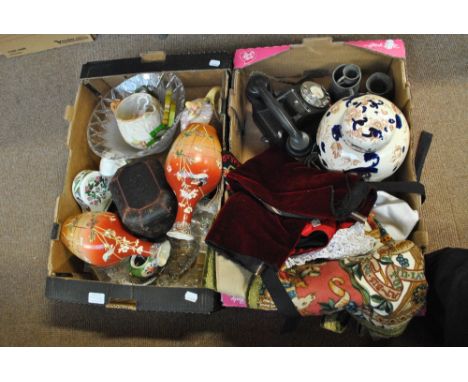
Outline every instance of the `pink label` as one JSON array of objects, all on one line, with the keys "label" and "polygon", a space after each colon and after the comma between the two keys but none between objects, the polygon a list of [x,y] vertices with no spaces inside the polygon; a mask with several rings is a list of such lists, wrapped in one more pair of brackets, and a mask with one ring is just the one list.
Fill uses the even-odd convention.
[{"label": "pink label", "polygon": [[223,306],[228,307],[243,308],[247,308],[247,306],[246,302],[243,298],[231,296],[223,293],[221,295],[221,301],[223,305]]},{"label": "pink label", "polygon": [[290,49],[290,45],[283,45],[281,46],[265,47],[251,48],[241,49],[237,49],[234,56],[234,69],[240,69],[255,63],[279,54]]},{"label": "pink label", "polygon": [[399,39],[393,40],[392,38],[387,40],[376,40],[356,41],[352,41],[346,42],[346,44],[370,50],[384,54],[392,57],[401,58],[405,58],[406,56],[405,46],[403,40]]}]

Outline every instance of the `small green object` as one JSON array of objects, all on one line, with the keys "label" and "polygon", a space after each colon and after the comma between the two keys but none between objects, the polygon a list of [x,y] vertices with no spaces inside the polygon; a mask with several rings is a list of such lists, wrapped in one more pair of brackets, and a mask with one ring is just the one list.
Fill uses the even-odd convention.
[{"label": "small green object", "polygon": [[172,102],[172,97],[173,93],[171,89],[168,89],[165,96],[165,101],[163,115],[163,119],[162,123],[165,125],[168,125],[169,117],[170,110]]},{"label": "small green object", "polygon": [[166,130],[167,128],[168,127],[163,124],[161,124],[158,126],[149,133],[151,137],[155,139],[160,132]]},{"label": "small green object", "polygon": [[345,311],[341,311],[332,314],[322,315],[320,325],[324,329],[329,330],[336,333],[343,333],[345,330],[349,321],[350,315]]},{"label": "small green object", "polygon": [[149,133],[152,139],[151,140],[147,142],[147,147],[150,147],[157,142],[161,138],[160,133],[168,129],[168,126],[161,124],[159,126],[154,129]]},{"label": "small green object", "polygon": [[170,127],[174,124],[176,109],[176,104],[172,100],[170,108],[169,117],[168,126]]}]

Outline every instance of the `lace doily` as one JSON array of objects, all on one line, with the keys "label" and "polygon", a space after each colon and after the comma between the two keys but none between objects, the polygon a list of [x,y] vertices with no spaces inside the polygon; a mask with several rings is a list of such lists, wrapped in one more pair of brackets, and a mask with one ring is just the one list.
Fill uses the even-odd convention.
[{"label": "lace doily", "polygon": [[379,241],[366,234],[365,224],[358,222],[351,227],[337,230],[327,246],[321,249],[305,253],[288,258],[285,262],[286,267],[290,268],[294,266],[303,265],[308,262],[321,258],[326,259],[340,259],[345,257],[361,255],[365,254],[374,249],[374,248]]}]

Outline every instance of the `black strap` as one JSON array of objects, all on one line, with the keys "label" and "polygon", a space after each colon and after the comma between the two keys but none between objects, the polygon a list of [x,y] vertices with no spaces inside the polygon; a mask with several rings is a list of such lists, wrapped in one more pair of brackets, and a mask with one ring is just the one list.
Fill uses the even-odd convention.
[{"label": "black strap", "polygon": [[295,317],[300,316],[296,308],[283,285],[279,279],[276,271],[271,266],[266,266],[264,270],[261,274],[261,278],[272,298],[278,310],[281,313],[288,317]]},{"label": "black strap", "polygon": [[263,283],[267,289],[279,313],[286,317],[286,321],[282,329],[282,332],[286,332],[294,330],[298,322],[301,317],[290,297],[280,280],[278,276],[278,271],[274,266],[267,264],[256,258],[235,253],[221,247],[216,244],[206,240],[207,244],[217,250],[219,254],[227,256],[227,258],[236,262],[257,276],[261,277]]},{"label": "black strap", "polygon": [[427,155],[432,141],[433,134],[426,131],[422,131],[418,144],[415,157],[415,168],[417,181],[401,181],[367,182],[377,190],[385,191],[391,193],[416,193],[421,195],[422,203],[424,203],[426,196],[425,187],[420,181],[421,176],[425,161]]},{"label": "black strap", "polygon": [[432,141],[433,136],[434,135],[426,131],[422,131],[420,136],[416,153],[415,158],[415,162],[416,178],[419,183],[421,176],[425,161],[427,155]]},{"label": "black strap", "polygon": [[348,177],[345,178],[348,190],[347,194],[343,197],[338,206],[334,206],[334,190],[332,187],[332,198],[331,209],[332,213],[337,220],[342,220],[349,219],[350,215],[354,212],[358,212],[363,204],[368,200],[370,192],[369,182],[356,182],[351,188]]},{"label": "black strap", "polygon": [[424,203],[426,196],[425,188],[423,184],[419,182],[420,180],[425,161],[432,141],[433,134],[426,131],[423,131],[420,136],[415,157],[416,182],[408,181],[398,181],[390,182],[392,181],[382,182],[369,182],[376,190],[380,190],[392,193],[416,193],[421,195],[422,203]]},{"label": "black strap", "polygon": [[419,182],[405,181],[386,181],[382,182],[367,182],[377,190],[385,191],[389,193],[415,193],[421,195],[422,202],[423,204],[426,198],[425,188],[423,184]]},{"label": "black strap", "polygon": [[297,326],[301,317],[287,292],[278,277],[277,271],[272,267],[266,266],[261,275],[262,280],[271,296],[278,310],[278,312],[285,316],[286,320],[281,331],[283,333],[290,332],[294,330]]}]

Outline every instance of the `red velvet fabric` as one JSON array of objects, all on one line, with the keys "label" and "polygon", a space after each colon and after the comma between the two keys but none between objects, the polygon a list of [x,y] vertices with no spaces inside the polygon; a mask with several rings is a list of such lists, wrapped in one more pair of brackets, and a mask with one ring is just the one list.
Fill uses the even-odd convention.
[{"label": "red velvet fabric", "polygon": [[[254,257],[278,268],[283,263],[295,246],[305,225],[313,218],[326,219],[335,219],[332,206],[340,203],[354,183],[360,180],[359,176],[335,172],[324,171],[309,167],[291,158],[280,149],[271,148],[247,162],[227,175],[227,179],[234,193],[228,200],[219,213],[206,238],[207,243],[233,256],[240,255]],[[375,191],[370,191],[365,197],[358,211],[367,217],[376,199]],[[263,203],[266,203],[284,213],[300,216],[302,218],[282,216],[267,209]]]}]

